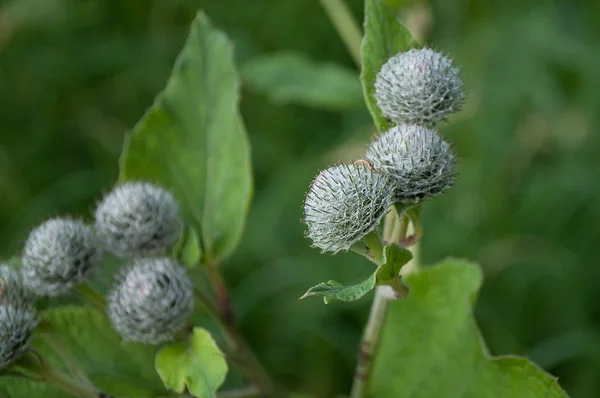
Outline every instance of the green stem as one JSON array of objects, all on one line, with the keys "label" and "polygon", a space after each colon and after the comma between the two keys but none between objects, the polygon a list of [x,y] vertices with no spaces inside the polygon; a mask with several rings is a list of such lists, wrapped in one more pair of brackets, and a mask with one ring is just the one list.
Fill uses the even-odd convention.
[{"label": "green stem", "polygon": [[[359,351],[357,366],[354,377],[350,398],[366,398],[368,391],[368,383],[371,375],[374,360],[385,322],[389,301],[398,298],[405,298],[408,293],[408,288],[399,280],[398,286],[377,286],[369,317],[360,346]],[[394,229],[387,224],[392,222],[399,225],[398,217],[386,217],[384,228],[384,241],[390,242],[397,237],[399,227],[405,229],[403,224]],[[410,264],[412,269],[416,269],[416,263],[417,247],[413,249],[414,258],[411,262],[403,267],[403,272]]]},{"label": "green stem", "polygon": [[195,296],[206,309],[209,314],[219,323],[224,332],[232,351],[233,358],[247,378],[258,388],[261,396],[278,398],[284,396],[276,387],[263,367],[247,343],[244,337],[234,323],[233,314],[230,304],[230,297],[223,279],[216,265],[210,264],[206,265],[209,278],[217,296],[217,307],[199,290],[195,288]]},{"label": "green stem", "polygon": [[403,216],[399,223],[398,227],[395,231],[395,234],[392,240],[392,241],[396,243],[400,243],[406,240],[408,229],[409,224],[409,220],[407,216],[403,214]]},{"label": "green stem", "polygon": [[393,242],[392,239],[394,235],[395,228],[397,224],[398,220],[398,213],[394,210],[390,210],[387,214],[384,220],[384,230],[383,234],[384,244],[388,244]]},{"label": "green stem", "polygon": [[217,307],[222,317],[230,322],[233,320],[233,313],[231,307],[231,299],[224,281],[220,272],[216,264],[210,263],[205,266],[211,285],[215,292],[217,299]]},{"label": "green stem", "polygon": [[104,297],[98,292],[88,284],[81,284],[76,287],[77,292],[83,299],[83,300],[99,311],[105,314],[106,308],[106,301]]},{"label": "green stem", "polygon": [[361,65],[361,51],[362,33],[359,27],[349,9],[343,0],[320,0],[320,1],[328,16],[341,38],[354,61],[359,68]]},{"label": "green stem", "polygon": [[359,350],[358,360],[351,392],[350,398],[362,398],[366,397],[369,378],[371,374],[373,361],[380,338],[387,313],[388,303],[389,300],[387,291],[389,290],[387,286],[378,286],[376,290],[369,317]]}]

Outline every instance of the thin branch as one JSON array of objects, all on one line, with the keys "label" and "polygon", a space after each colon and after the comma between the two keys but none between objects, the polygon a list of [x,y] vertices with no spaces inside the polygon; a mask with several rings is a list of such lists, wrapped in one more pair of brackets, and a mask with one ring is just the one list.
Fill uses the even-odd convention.
[{"label": "thin branch", "polygon": [[234,323],[233,314],[230,304],[230,297],[223,279],[216,265],[206,265],[209,278],[217,296],[218,303],[216,307],[199,289],[195,289],[195,294],[197,298],[206,309],[209,314],[219,323],[224,332],[231,350],[229,354],[233,360],[248,379],[251,382],[257,387],[260,392],[259,396],[270,397],[280,397],[284,396],[276,387],[265,370],[248,345],[244,337]]},{"label": "thin branch", "polygon": [[320,0],[320,1],[328,16],[345,45],[347,49],[357,66],[361,67],[361,51],[362,33],[360,28],[344,1],[345,0]]},{"label": "thin branch", "polygon": [[358,360],[351,393],[349,398],[361,398],[366,397],[368,382],[371,374],[374,356],[378,345],[386,318],[389,298],[387,291],[392,290],[386,286],[379,286],[376,290],[369,317],[367,324],[359,350]]}]

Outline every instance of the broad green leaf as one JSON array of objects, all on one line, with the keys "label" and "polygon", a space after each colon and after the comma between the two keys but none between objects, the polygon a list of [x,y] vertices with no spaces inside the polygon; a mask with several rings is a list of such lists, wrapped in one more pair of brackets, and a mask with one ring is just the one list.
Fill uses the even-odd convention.
[{"label": "broad green leaf", "polygon": [[43,383],[30,381],[22,378],[10,376],[2,376],[0,379],[0,398],[65,398],[65,392],[61,390]]},{"label": "broad green leaf", "polygon": [[195,266],[200,260],[202,254],[198,234],[193,226],[188,225],[184,234],[184,237],[180,247],[177,251],[176,255],[179,260],[182,264],[186,266],[191,267]]},{"label": "broad green leaf", "polygon": [[360,77],[362,85],[365,101],[379,131],[386,131],[389,127],[389,123],[382,114],[376,103],[374,96],[375,90],[374,85],[376,76],[385,62],[392,56],[402,51],[406,51],[417,44],[408,30],[399,22],[394,14],[385,3],[380,0],[365,0],[365,11],[364,34],[361,47],[362,63],[362,68]]},{"label": "broad green leaf", "polygon": [[425,269],[406,276],[405,280],[412,290],[406,299],[390,303],[386,323],[374,365],[369,395],[380,398],[430,398],[434,397],[491,398],[562,398],[567,396],[558,384],[555,378],[543,371],[527,359],[514,357],[489,357],[473,317],[472,308],[473,298],[482,284],[482,273],[477,265],[459,260],[449,259],[434,267]]},{"label": "broad green leaf", "polygon": [[195,397],[204,398],[215,397],[217,391],[225,379],[228,369],[224,356],[207,330],[200,328],[195,328],[188,342],[176,342],[162,348],[157,354],[155,364],[158,373],[166,386],[176,392],[181,393],[187,388]]},{"label": "broad green leaf", "polygon": [[302,299],[311,296],[322,296],[326,305],[333,300],[350,301],[358,300],[375,287],[375,283],[376,273],[374,273],[368,278],[359,284],[353,285],[343,285],[335,281],[324,282],[310,288],[301,298]]},{"label": "broad green leaf", "polygon": [[154,181],[172,190],[181,204],[185,215],[199,233],[204,261],[209,262],[217,261],[227,255],[233,250],[240,238],[252,190],[249,146],[242,120],[238,110],[239,92],[239,80],[233,63],[232,44],[222,32],[214,28],[206,15],[200,12],[191,26],[190,32],[184,47],[176,60],[174,68],[165,88],[157,97],[154,104],[128,135],[121,159],[121,180],[140,179]]},{"label": "broad green leaf", "polygon": [[245,84],[253,90],[266,94],[275,103],[297,103],[309,106],[338,110],[360,108],[364,106],[361,86],[358,74],[354,71],[343,66],[331,63],[317,63],[311,60],[303,54],[291,52],[282,52],[255,58],[246,63],[242,69],[242,77]]},{"label": "broad green leaf", "polygon": [[[40,314],[42,319],[50,326],[54,333],[72,352],[92,382],[103,391],[116,396],[143,397],[160,396],[165,394],[165,389],[153,367],[153,363],[156,350],[154,346],[122,342],[121,338],[114,332],[110,323],[105,315],[93,309],[82,307],[69,306],[46,310]],[[6,393],[10,397],[44,398],[53,396],[53,388],[25,382],[15,384],[13,379],[0,378],[0,393]],[[56,366],[64,368],[63,363],[59,360],[51,346],[37,333],[32,345],[37,349]],[[47,332],[47,328],[40,328],[39,332]],[[58,396],[65,397],[64,393]]]},{"label": "broad green leaf", "polygon": [[407,249],[397,244],[389,244],[384,249],[384,263],[376,270],[376,285],[390,285],[394,286],[399,280],[399,273],[402,267],[410,261],[413,257],[412,253]]}]

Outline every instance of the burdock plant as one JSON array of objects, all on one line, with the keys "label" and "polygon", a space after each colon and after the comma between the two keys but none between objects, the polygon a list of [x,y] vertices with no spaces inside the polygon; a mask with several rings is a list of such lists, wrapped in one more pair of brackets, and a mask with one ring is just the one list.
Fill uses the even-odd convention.
[{"label": "burdock plant", "polygon": [[95,212],[95,227],[106,248],[119,256],[128,257],[144,256],[163,253],[178,240],[181,230],[181,222],[178,205],[171,193],[163,188],[147,182],[129,182],[118,186],[100,202]]},{"label": "burdock plant", "polygon": [[[241,237],[252,190],[249,143],[238,107],[240,85],[229,40],[203,13],[198,14],[164,91],[127,136],[120,161],[120,179],[89,215],[52,218],[31,229],[20,254],[0,267],[0,396],[38,398],[70,395],[84,398],[118,396],[145,397],[290,397],[283,384],[265,370],[238,327],[225,277],[219,265],[232,254]],[[457,180],[457,155],[438,130],[440,122],[462,107],[465,94],[458,67],[450,57],[418,45],[381,0],[365,0],[364,38],[341,0],[321,0],[361,68],[361,79],[368,107],[380,131],[361,156],[319,171],[308,188],[303,208],[307,239],[324,254],[347,256],[356,251],[372,269],[364,281],[349,285],[330,280],[310,288],[302,297],[319,296],[326,302],[356,300],[376,289],[359,354],[350,398],[565,397],[554,379],[525,360],[511,357],[490,361],[470,313],[482,275],[476,266],[456,260],[421,271],[415,257],[421,233],[421,208],[450,190]],[[282,82],[306,81],[291,72],[313,70],[305,65],[300,69],[284,67]],[[332,68],[316,73],[316,90],[326,89]],[[256,281],[268,294],[278,282],[269,275]],[[266,332],[262,339],[271,344],[297,342]],[[217,392],[225,381],[231,364],[241,373],[227,379],[232,391]],[[293,285],[284,295],[288,299],[300,291]],[[246,259],[241,255],[229,263],[232,268]],[[277,322],[267,322],[264,326],[278,328]],[[285,315],[293,319],[292,305]],[[329,96],[312,95],[320,101]]]},{"label": "burdock plant", "polygon": [[[378,228],[380,223],[392,202],[394,190],[393,184],[389,180],[389,176],[373,170],[367,162],[347,165],[343,164],[326,169],[317,175],[311,185],[304,204],[305,214],[305,220],[308,226],[307,236],[313,241],[315,247],[334,254],[342,250],[347,251],[361,241]],[[363,243],[356,250],[362,250]]]},{"label": "burdock plant", "polygon": [[192,284],[183,268],[173,260],[166,258],[150,258],[136,260],[118,276],[116,283],[108,297],[108,315],[116,331],[126,340],[144,343],[157,344],[174,339],[177,332],[186,326],[193,311],[193,297]]},{"label": "burdock plant", "polygon": [[461,109],[465,96],[459,68],[455,66],[450,58],[429,48],[413,48],[408,51],[399,53],[389,58],[377,75],[375,83],[375,96],[377,104],[385,116],[395,122],[423,123],[427,124],[432,123],[445,119],[448,115]]},{"label": "burdock plant", "polygon": [[72,287],[85,281],[94,270],[99,266],[102,255],[102,251],[91,227],[82,221],[69,218],[55,218],[42,223],[31,232],[25,244],[22,259],[22,266],[23,282],[31,293],[42,296],[56,296],[68,292]]}]

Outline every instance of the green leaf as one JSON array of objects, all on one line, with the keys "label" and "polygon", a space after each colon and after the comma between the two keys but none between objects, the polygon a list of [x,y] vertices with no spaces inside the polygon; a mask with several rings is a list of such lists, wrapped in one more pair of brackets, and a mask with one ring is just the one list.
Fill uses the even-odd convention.
[{"label": "green leaf", "polygon": [[[64,365],[58,358],[53,349],[43,338],[42,333],[51,329],[58,338],[69,348],[93,383],[104,392],[117,396],[140,397],[160,396],[165,394],[165,390],[152,365],[157,349],[152,346],[125,342],[114,332],[110,323],[105,315],[93,309],[73,306],[48,309],[41,313],[42,323],[33,341],[33,346],[41,352],[55,366],[64,369]],[[23,383],[13,386],[14,381],[0,377],[0,393],[8,391],[7,395],[17,397],[46,397],[45,390],[54,391],[54,389]],[[32,390],[27,394],[20,391],[27,391]]]},{"label": "green leaf", "polygon": [[470,398],[486,397],[495,398],[555,398],[568,396],[559,386],[555,378],[543,371],[527,359],[514,357],[489,357],[472,313],[473,300],[482,282],[482,273],[477,265],[463,261],[450,259],[436,266],[410,274],[404,278],[412,290],[407,299],[391,302],[378,352],[376,356],[370,387],[370,395],[379,398],[404,398],[459,397]]},{"label": "green leaf", "polygon": [[333,281],[324,282],[310,288],[301,298],[302,299],[311,296],[322,296],[326,305],[334,299],[344,301],[354,301],[359,299],[375,287],[375,283],[376,273],[374,273],[368,278],[359,284],[353,285],[341,285],[339,282]]},{"label": "green leaf", "polygon": [[233,60],[232,45],[223,33],[214,28],[206,15],[200,12],[191,26],[190,32],[184,47],[176,60],[174,68],[164,91],[157,96],[155,102],[127,137],[121,159],[121,180],[140,179],[154,181],[172,190],[181,204],[186,217],[200,235],[202,250],[205,262],[217,261],[231,253],[240,238],[249,203],[252,188],[249,146],[242,120],[238,110],[239,92],[239,83]]},{"label": "green leaf", "polygon": [[335,110],[354,109],[364,107],[361,85],[358,74],[354,70],[332,63],[317,63],[300,53],[288,52],[280,52],[251,59],[242,67],[242,75],[244,83],[254,90],[267,95],[271,101],[278,103],[298,103],[304,105]]},{"label": "green leaf", "polygon": [[187,225],[182,242],[176,253],[176,257],[179,259],[180,263],[188,267],[192,267],[198,264],[201,258],[202,254],[198,234],[196,230],[192,225]]},{"label": "green leaf", "polygon": [[34,382],[19,377],[7,376],[2,376],[0,379],[0,398],[24,397],[29,398],[65,398],[65,392],[57,388],[53,387],[41,382]]},{"label": "green leaf", "polygon": [[228,369],[224,356],[208,331],[202,328],[195,328],[188,342],[176,342],[162,348],[157,354],[155,364],[158,373],[167,387],[181,394],[186,388],[195,396],[201,398],[215,397],[218,389],[224,382]]},{"label": "green leaf", "polygon": [[362,68],[360,77],[365,100],[368,108],[379,131],[386,131],[390,126],[378,107],[374,96],[375,90],[374,85],[376,76],[383,65],[390,57],[400,52],[405,51],[418,44],[405,26],[400,23],[386,4],[379,0],[365,0],[365,11],[364,34],[361,47],[362,63]]},{"label": "green leaf", "polygon": [[398,283],[400,278],[399,273],[402,267],[410,261],[413,257],[411,251],[397,244],[389,244],[384,249],[384,263],[376,270],[376,285],[389,285],[393,286]]}]

